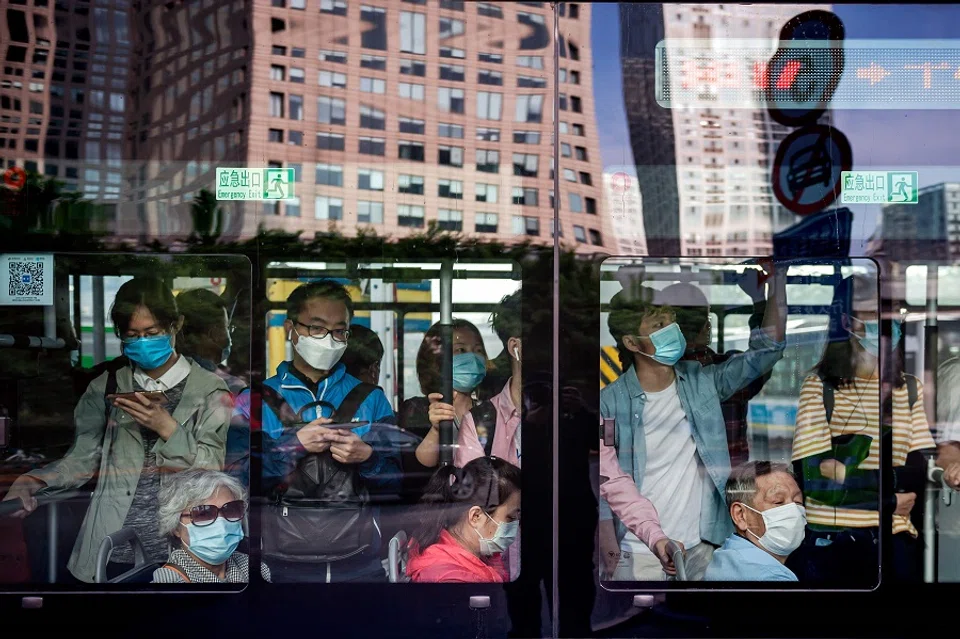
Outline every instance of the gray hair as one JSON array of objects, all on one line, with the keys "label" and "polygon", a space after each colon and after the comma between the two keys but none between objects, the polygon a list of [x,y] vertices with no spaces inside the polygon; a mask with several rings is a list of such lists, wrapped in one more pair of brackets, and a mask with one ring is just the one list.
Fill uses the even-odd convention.
[{"label": "gray hair", "polygon": [[219,471],[199,469],[190,469],[166,476],[158,494],[159,506],[158,516],[160,537],[172,537],[180,522],[181,513],[202,504],[221,488],[225,488],[238,500],[247,501],[246,492],[240,482],[230,475]]},{"label": "gray hair", "polygon": [[789,465],[781,462],[759,461],[749,461],[739,465],[732,470],[725,486],[725,497],[728,510],[735,502],[744,503],[748,505],[754,504],[757,491],[757,479],[761,476],[773,473],[784,473],[793,477],[794,473]]}]

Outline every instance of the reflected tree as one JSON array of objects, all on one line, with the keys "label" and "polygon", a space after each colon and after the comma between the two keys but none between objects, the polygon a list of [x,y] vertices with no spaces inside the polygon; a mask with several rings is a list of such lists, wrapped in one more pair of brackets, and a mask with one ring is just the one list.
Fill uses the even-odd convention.
[{"label": "reflected tree", "polygon": [[221,236],[224,217],[223,211],[218,204],[215,194],[207,189],[201,189],[193,200],[190,211],[193,225],[193,232],[192,237],[199,240],[203,244],[214,243]]}]

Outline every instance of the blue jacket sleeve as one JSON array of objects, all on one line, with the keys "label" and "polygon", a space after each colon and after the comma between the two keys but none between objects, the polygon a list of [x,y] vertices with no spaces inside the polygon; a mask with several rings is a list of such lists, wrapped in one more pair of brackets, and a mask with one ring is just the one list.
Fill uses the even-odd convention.
[{"label": "blue jacket sleeve", "polygon": [[[370,488],[380,493],[400,493],[402,472],[399,449],[389,438],[388,429],[373,427],[363,436],[363,440],[374,449],[370,458],[359,466],[359,473]],[[362,406],[363,419],[370,421],[373,425],[381,424],[396,425],[396,417],[383,391],[378,389],[369,396]]]},{"label": "blue jacket sleeve", "polygon": [[722,363],[705,367],[705,371],[712,375],[715,387],[721,401],[725,401],[755,380],[772,370],[776,364],[782,357],[787,342],[776,342],[769,338],[763,329],[756,329],[751,332],[749,348],[746,352],[732,356]]},{"label": "blue jacket sleeve", "polygon": [[[286,478],[296,467],[298,463],[307,453],[306,449],[301,445],[294,429],[278,427],[279,421],[268,405],[262,404],[262,447],[263,451],[262,470],[263,490],[268,493]],[[272,437],[268,432],[280,432],[279,437]]]}]

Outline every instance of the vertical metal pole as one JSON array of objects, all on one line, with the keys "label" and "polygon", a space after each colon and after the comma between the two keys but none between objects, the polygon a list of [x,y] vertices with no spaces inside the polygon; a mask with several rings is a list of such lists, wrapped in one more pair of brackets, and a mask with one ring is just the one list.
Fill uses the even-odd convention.
[{"label": "vertical metal pole", "polygon": [[396,315],[397,320],[396,327],[396,385],[398,409],[403,404],[405,397],[405,360],[404,355],[405,333],[405,313],[402,308],[398,308]]},{"label": "vertical metal pole", "polygon": [[[394,322],[395,314],[391,311],[372,311],[371,316],[371,330],[378,335],[384,347],[384,354],[381,364],[379,385],[387,391],[388,397],[394,397],[393,383],[395,379],[394,366]],[[388,303],[393,301],[393,285],[385,283],[382,279],[370,279],[370,296],[371,302]],[[398,404],[394,409],[400,409]]]},{"label": "vertical metal pole", "polygon": [[102,276],[92,276],[92,302],[93,324],[93,362],[95,365],[101,363],[106,360],[105,347],[105,317],[104,282]]},{"label": "vertical metal pole", "polygon": [[[937,498],[939,494],[939,486],[928,479],[925,490],[924,519],[924,548],[923,567],[925,583],[935,583],[937,575],[937,542],[936,519]],[[928,461],[927,478],[935,467],[935,461],[932,457]]]},{"label": "vertical metal pole", "polygon": [[[452,377],[453,373],[452,358],[453,337],[452,322],[452,296],[453,264],[452,260],[444,260],[441,265],[440,280],[441,335],[442,343],[441,370],[442,392],[445,403],[453,404],[453,396]],[[453,422],[448,420],[440,423],[440,466],[446,466],[453,463],[454,430]]]},{"label": "vertical metal pole", "polygon": [[82,362],[83,350],[82,324],[81,301],[81,280],[80,276],[75,274],[72,278],[73,292],[73,324],[78,346],[78,362]]},{"label": "vertical metal pole", "polygon": [[58,505],[56,501],[51,501],[47,506],[48,566],[48,583],[56,583],[57,577],[58,549],[57,544],[58,516]]},{"label": "vertical metal pole", "polygon": [[558,586],[559,546],[559,458],[559,417],[560,413],[559,372],[559,362],[560,292],[559,288],[560,276],[560,258],[561,254],[560,237],[561,225],[559,212],[561,195],[560,184],[560,140],[559,114],[560,106],[559,92],[560,36],[559,3],[553,3],[554,34],[553,69],[553,95],[554,99],[553,118],[554,196],[553,222],[554,226],[553,245],[552,322],[552,489],[553,496],[552,561],[551,606],[551,626],[550,637],[559,637],[559,590]]},{"label": "vertical metal pole", "polygon": [[936,409],[936,376],[938,365],[938,351],[939,347],[937,314],[938,310],[938,274],[939,268],[937,264],[927,264],[926,297],[926,313],[924,347],[924,384],[925,408],[929,424],[937,424]]}]

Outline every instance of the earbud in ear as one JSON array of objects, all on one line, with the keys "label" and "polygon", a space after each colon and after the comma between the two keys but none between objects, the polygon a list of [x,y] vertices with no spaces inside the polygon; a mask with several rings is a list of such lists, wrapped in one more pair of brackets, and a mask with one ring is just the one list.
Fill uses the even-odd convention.
[{"label": "earbud in ear", "polygon": [[519,348],[518,347],[514,347],[513,351],[514,357],[516,361],[520,362]]}]

